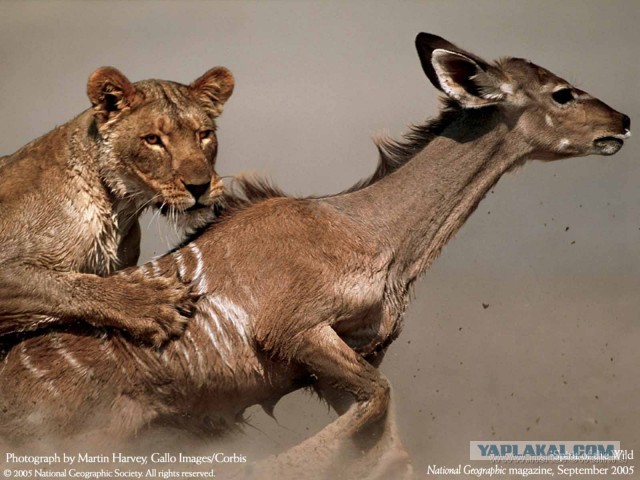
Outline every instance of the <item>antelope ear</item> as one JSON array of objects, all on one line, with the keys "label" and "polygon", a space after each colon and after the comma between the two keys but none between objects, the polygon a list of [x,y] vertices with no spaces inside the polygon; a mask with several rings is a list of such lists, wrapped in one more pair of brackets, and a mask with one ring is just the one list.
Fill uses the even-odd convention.
[{"label": "antelope ear", "polygon": [[131,108],[138,97],[138,93],[134,85],[119,71],[112,67],[101,67],[92,73],[88,80],[87,89],[87,93],[94,109],[94,115],[99,122],[104,122]]},{"label": "antelope ear", "polygon": [[213,118],[217,117],[222,113],[224,105],[233,92],[234,86],[234,78],[231,72],[224,67],[214,67],[208,71],[191,83],[190,87],[192,91],[198,99],[209,111]]},{"label": "antelope ear", "polygon": [[507,96],[501,88],[504,83],[499,76],[496,67],[492,67],[481,59],[468,53],[443,39],[432,34],[420,33],[416,39],[416,45],[423,69],[433,85],[466,108],[475,108],[498,103]]}]

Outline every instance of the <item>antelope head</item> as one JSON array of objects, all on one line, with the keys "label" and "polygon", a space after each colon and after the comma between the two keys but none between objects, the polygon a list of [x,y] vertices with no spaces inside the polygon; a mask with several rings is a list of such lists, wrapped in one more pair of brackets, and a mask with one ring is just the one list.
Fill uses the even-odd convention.
[{"label": "antelope head", "polygon": [[503,115],[515,134],[526,143],[529,151],[528,158],[550,160],[594,154],[611,155],[619,151],[630,134],[630,118],[614,109],[547,70],[523,59],[517,58],[506,58],[490,64],[435,35],[420,33],[416,39],[416,45],[424,71],[432,83],[463,108],[479,108],[491,105],[502,110]]}]

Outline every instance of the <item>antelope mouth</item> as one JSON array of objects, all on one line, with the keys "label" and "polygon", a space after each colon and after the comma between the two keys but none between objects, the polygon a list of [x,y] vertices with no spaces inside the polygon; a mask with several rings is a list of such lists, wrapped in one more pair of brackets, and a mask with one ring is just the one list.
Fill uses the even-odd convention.
[{"label": "antelope mouth", "polygon": [[616,153],[621,149],[624,144],[624,138],[626,138],[630,135],[626,134],[624,135],[617,135],[601,137],[594,140],[594,146],[597,150],[599,154],[604,155],[612,155]]}]

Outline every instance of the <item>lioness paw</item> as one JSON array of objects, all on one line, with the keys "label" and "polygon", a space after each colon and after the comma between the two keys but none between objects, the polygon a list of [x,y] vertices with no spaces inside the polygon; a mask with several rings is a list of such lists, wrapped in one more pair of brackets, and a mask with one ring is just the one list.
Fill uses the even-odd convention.
[{"label": "lioness paw", "polygon": [[113,302],[108,308],[103,323],[124,331],[135,340],[158,347],[162,345],[171,339],[182,335],[190,318],[195,311],[195,305],[198,298],[191,286],[183,283],[176,276],[166,277],[150,277],[137,270],[119,274],[109,279],[117,282],[118,296],[120,301]]}]

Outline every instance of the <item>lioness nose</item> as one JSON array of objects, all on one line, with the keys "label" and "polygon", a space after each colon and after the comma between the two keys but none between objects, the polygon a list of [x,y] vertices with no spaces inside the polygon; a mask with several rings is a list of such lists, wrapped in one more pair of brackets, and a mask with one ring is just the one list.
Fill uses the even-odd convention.
[{"label": "lioness nose", "polygon": [[184,184],[185,188],[189,191],[196,201],[201,197],[200,196],[206,192],[209,186],[209,183],[206,183],[202,184]]},{"label": "lioness nose", "polygon": [[630,130],[630,117],[626,115],[623,115],[623,129],[626,130]]}]

